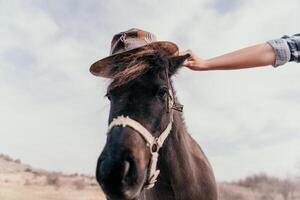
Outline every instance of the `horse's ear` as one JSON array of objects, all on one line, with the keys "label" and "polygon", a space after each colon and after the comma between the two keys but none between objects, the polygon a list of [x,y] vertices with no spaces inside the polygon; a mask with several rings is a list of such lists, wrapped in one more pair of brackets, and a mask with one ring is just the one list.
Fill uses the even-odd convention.
[{"label": "horse's ear", "polygon": [[177,56],[175,56],[169,57],[169,75],[172,75],[176,73],[177,71],[182,65],[186,59],[190,57],[190,53],[189,55],[188,53],[183,55]]}]

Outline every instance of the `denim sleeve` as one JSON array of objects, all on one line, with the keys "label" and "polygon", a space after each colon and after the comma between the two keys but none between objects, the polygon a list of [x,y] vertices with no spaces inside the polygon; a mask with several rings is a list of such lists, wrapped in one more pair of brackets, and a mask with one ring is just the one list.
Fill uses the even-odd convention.
[{"label": "denim sleeve", "polygon": [[283,36],[282,38],[268,41],[268,42],[273,48],[275,52],[276,58],[275,64],[272,66],[277,67],[286,63],[287,62],[291,61],[300,62],[300,33],[292,36]]}]

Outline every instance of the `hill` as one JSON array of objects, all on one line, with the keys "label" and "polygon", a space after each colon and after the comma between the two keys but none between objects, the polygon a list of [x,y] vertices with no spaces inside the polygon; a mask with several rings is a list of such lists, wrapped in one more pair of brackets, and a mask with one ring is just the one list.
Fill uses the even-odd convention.
[{"label": "hill", "polygon": [[104,196],[98,185],[93,177],[83,175],[73,174],[68,175],[57,172],[51,172],[44,170],[35,169],[28,165],[22,164],[20,160],[15,160],[6,155],[0,154],[0,199],[3,200],[105,200]]}]

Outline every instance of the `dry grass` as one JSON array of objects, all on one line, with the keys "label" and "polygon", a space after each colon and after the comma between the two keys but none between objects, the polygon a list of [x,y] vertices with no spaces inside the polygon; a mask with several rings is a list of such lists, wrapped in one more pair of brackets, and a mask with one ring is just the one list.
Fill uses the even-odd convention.
[{"label": "dry grass", "polygon": [[[50,172],[43,170],[39,170],[32,168],[28,165],[22,164],[20,160],[14,160],[7,156],[0,154],[0,200],[104,200],[105,198],[103,193],[93,177],[89,176],[74,174],[66,175],[62,173]],[[293,179],[289,178],[285,179],[280,179],[263,174],[256,175],[250,176],[236,182],[226,183],[219,183],[219,200],[300,200],[300,186],[299,179]]]},{"label": "dry grass", "polygon": [[103,200],[105,199],[102,192],[97,187],[93,188],[87,188],[83,190],[78,190],[71,188],[63,188],[57,189],[51,186],[38,186],[34,185],[28,186],[13,185],[9,185],[5,184],[5,185],[0,184],[0,199],[3,200]]},{"label": "dry grass", "polygon": [[104,200],[105,198],[103,193],[93,177],[75,174],[67,175],[60,173],[34,169],[27,165],[23,165],[20,160],[16,160],[4,155],[0,155],[0,200]]},{"label": "dry grass", "polygon": [[219,183],[219,192],[220,200],[300,200],[300,184],[299,180],[290,178],[282,179],[281,179],[263,174],[249,176],[244,179],[231,183]]}]

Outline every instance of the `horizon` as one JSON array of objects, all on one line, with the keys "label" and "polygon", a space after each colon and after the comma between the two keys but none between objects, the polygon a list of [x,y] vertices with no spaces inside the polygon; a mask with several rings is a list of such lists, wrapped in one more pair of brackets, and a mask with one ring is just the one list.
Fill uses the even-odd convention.
[{"label": "horizon", "polygon": [[[18,158],[14,158],[6,154],[0,153],[0,159],[2,159],[7,162],[12,162],[18,165],[28,167],[30,172],[37,171],[43,171],[49,173],[60,174],[64,176],[82,176],[91,177],[95,178],[95,174],[91,174],[79,173],[75,171],[71,172],[55,171],[44,168],[37,168],[29,163],[26,163],[22,162],[22,160]],[[241,177],[237,179],[233,180],[226,181],[218,181],[217,179],[217,183],[234,183],[245,180],[250,177],[261,176],[266,176],[270,178],[277,178],[281,180],[296,180],[300,178],[292,176],[281,177],[277,177],[267,173],[268,172],[260,172],[258,173],[251,174],[244,176],[246,177]],[[28,171],[26,168],[25,171]]]}]

